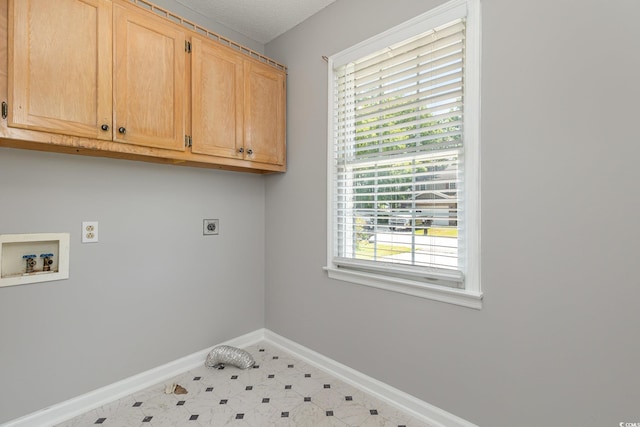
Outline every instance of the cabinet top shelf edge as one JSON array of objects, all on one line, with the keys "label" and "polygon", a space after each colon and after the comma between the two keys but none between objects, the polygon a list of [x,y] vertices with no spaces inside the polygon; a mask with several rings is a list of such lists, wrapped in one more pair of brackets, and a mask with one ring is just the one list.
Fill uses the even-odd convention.
[{"label": "cabinet top shelf edge", "polygon": [[156,5],[146,0],[125,0],[131,4],[137,6],[144,10],[149,11],[175,24],[179,24],[185,28],[236,50],[243,54],[262,62],[282,71],[287,72],[287,67],[284,65],[266,56],[247,47],[233,41],[217,33],[211,31],[180,16]]}]

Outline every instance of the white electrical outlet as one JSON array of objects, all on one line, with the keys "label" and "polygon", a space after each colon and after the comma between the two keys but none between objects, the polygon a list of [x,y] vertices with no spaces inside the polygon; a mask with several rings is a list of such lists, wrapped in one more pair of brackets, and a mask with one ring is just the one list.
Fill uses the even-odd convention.
[{"label": "white electrical outlet", "polygon": [[203,222],[203,235],[215,235],[219,234],[219,219],[204,219]]},{"label": "white electrical outlet", "polygon": [[98,221],[83,221],[82,224],[82,243],[93,243],[98,242]]}]

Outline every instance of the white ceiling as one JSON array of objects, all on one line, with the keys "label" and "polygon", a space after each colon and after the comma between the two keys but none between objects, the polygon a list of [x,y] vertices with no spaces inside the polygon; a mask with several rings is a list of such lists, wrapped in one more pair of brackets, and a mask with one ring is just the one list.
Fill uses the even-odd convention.
[{"label": "white ceiling", "polygon": [[330,4],[337,0],[174,0],[178,3],[211,20],[219,23],[260,43],[265,44],[287,31]]}]

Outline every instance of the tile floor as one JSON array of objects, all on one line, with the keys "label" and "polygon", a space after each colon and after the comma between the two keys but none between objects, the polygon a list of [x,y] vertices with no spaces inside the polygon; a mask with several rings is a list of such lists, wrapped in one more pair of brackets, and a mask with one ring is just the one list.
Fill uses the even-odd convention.
[{"label": "tile floor", "polygon": [[[201,426],[241,426],[252,427],[275,426],[329,427],[333,426],[394,427],[428,427],[428,425],[294,357],[288,353],[266,343],[260,343],[246,348],[256,360],[256,367],[244,371],[229,365],[219,370],[203,366],[94,410],[59,425],[55,427],[104,426],[130,427]],[[188,394],[165,394],[165,384],[177,383],[187,390]]]}]

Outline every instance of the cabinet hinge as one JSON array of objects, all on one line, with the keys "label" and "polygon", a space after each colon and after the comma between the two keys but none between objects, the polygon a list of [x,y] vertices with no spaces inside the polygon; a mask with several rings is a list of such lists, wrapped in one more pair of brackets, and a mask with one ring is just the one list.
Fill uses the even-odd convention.
[{"label": "cabinet hinge", "polygon": [[190,148],[188,147],[192,147],[192,140],[191,136],[185,135],[185,147]]},{"label": "cabinet hinge", "polygon": [[2,119],[7,119],[8,115],[8,106],[7,102],[2,101],[1,111]]},{"label": "cabinet hinge", "polygon": [[190,53],[191,53],[191,45],[190,41],[185,41],[185,52]]}]

